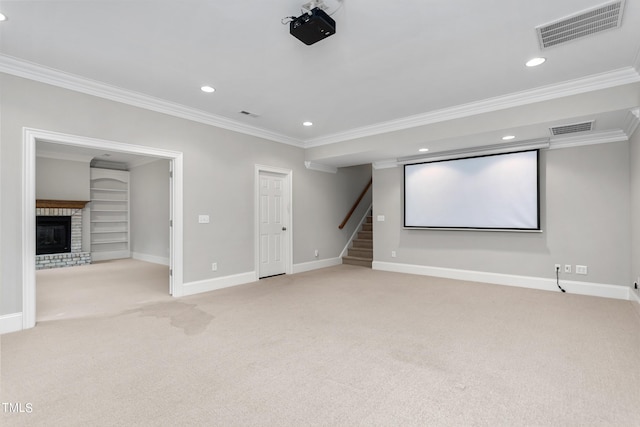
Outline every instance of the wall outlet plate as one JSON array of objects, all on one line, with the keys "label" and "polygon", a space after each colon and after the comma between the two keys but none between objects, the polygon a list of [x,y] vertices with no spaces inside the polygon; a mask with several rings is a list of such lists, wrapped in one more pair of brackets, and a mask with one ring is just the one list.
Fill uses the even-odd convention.
[{"label": "wall outlet plate", "polygon": [[581,265],[576,265],[576,274],[588,275],[588,270],[587,266]]}]

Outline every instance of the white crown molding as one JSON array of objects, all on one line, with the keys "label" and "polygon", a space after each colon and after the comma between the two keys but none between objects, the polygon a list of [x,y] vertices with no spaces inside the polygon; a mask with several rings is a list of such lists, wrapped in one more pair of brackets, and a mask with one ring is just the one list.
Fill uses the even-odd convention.
[{"label": "white crown molding", "polygon": [[598,74],[557,84],[545,86],[534,89],[456,106],[386,122],[375,124],[305,141],[304,146],[308,148],[326,145],[339,142],[422,126],[440,122],[482,114],[560,98],[623,85],[640,82],[640,74],[634,67],[628,67],[606,73]]},{"label": "white crown molding", "polygon": [[612,130],[614,131],[593,132],[582,135],[560,136],[550,138],[550,149],[570,148],[589,145],[626,141],[629,139],[628,135],[622,130]]},{"label": "white crown molding", "polygon": [[390,160],[385,160],[373,162],[372,166],[375,170],[388,169],[397,167],[399,164],[397,160],[395,159],[388,159]]},{"label": "white crown molding", "polygon": [[310,170],[313,170],[328,173],[337,173],[337,167],[329,165],[313,162],[309,161],[305,161],[304,163],[306,168]]},{"label": "white crown molding", "polygon": [[302,141],[267,130],[251,126],[219,116],[143,94],[131,91],[61,71],[25,61],[9,56],[0,54],[0,72],[40,82],[86,94],[169,115],[269,140],[299,147],[303,145]]}]

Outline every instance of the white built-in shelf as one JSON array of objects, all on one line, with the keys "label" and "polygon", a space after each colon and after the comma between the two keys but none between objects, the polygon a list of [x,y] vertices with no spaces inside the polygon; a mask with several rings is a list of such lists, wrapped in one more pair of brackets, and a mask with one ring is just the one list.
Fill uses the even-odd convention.
[{"label": "white built-in shelf", "polygon": [[125,171],[95,168],[91,168],[91,183],[90,187],[91,197],[91,220],[91,245],[92,259],[96,261],[130,257],[129,197],[129,172]]}]

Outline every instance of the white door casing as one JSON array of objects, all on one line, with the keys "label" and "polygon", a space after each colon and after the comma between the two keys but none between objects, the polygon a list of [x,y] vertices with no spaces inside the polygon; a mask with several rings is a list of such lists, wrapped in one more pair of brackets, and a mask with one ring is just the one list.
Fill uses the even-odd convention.
[{"label": "white door casing", "polygon": [[261,166],[256,166],[256,279],[280,274],[291,273],[292,269],[291,249],[292,245],[291,214],[291,171]]},{"label": "white door casing", "polygon": [[23,151],[22,206],[23,214],[22,231],[23,241],[21,261],[22,265],[22,313],[23,329],[34,327],[36,322],[35,235],[35,175],[36,142],[42,142],[88,148],[97,148],[101,150],[128,153],[168,159],[172,165],[173,175],[171,183],[171,209],[173,225],[171,232],[170,262],[172,273],[170,283],[170,292],[174,296],[182,296],[183,266],[183,196],[182,192],[183,160],[183,154],[179,152],[143,146],[103,140],[29,128],[23,128]]}]

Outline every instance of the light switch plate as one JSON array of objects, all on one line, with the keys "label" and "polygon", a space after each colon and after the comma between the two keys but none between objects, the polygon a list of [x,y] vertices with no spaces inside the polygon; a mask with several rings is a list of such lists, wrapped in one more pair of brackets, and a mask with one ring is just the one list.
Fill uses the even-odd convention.
[{"label": "light switch plate", "polygon": [[199,223],[209,223],[210,221],[209,215],[199,215],[198,220]]}]

